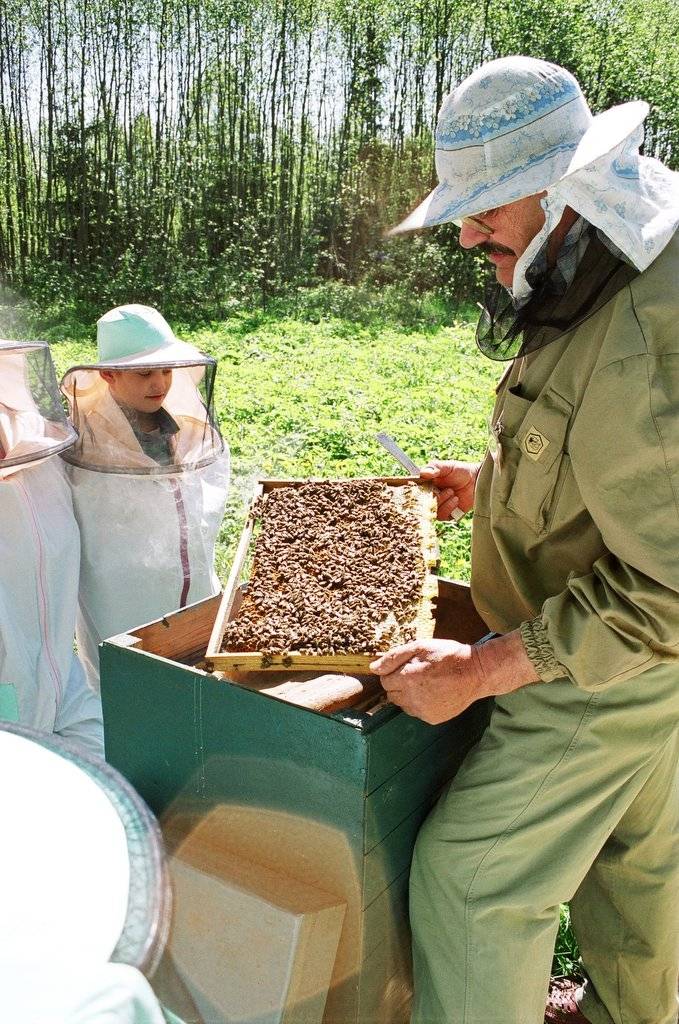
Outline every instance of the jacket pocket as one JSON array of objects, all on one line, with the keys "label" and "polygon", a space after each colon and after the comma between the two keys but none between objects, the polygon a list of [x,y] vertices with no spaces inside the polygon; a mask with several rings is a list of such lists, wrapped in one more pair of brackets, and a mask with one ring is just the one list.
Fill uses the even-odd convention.
[{"label": "jacket pocket", "polygon": [[515,470],[508,492],[506,506],[539,533],[543,532],[549,527],[570,462],[567,449],[569,429],[574,406],[550,387],[532,404],[514,438],[516,459]]}]

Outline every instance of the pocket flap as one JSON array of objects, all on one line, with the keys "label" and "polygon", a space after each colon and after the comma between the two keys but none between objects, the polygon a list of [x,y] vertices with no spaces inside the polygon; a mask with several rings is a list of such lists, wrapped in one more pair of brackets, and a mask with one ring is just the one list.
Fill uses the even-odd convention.
[{"label": "pocket flap", "polygon": [[574,407],[554,390],[550,389],[545,392],[528,413],[516,436],[516,443],[524,456],[545,472],[549,471],[557,458],[566,448],[568,429]]}]

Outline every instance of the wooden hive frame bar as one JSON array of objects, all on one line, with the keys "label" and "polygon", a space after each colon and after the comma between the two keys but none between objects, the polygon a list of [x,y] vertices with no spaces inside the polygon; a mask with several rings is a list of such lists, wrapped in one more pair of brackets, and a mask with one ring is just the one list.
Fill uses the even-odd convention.
[{"label": "wooden hive frame bar", "polygon": [[[222,650],[225,629],[237,610],[243,569],[252,543],[255,520],[251,511],[241,537],[224,591],[205,656],[205,665],[208,671],[229,672],[318,670],[356,674],[370,674],[370,664],[378,654],[350,653],[346,654],[318,655],[293,651],[282,654],[269,654],[262,652],[230,652]],[[368,478],[394,488],[400,488],[406,484],[418,484],[417,503],[421,552],[427,571],[423,581],[415,624],[417,639],[432,638],[434,629],[433,603],[438,591],[437,579],[430,571],[438,562],[438,545],[435,531],[436,503],[432,486],[424,485],[415,477]],[[253,506],[262,495],[279,488],[326,481],[306,480],[263,480],[258,483],[253,496]]]}]

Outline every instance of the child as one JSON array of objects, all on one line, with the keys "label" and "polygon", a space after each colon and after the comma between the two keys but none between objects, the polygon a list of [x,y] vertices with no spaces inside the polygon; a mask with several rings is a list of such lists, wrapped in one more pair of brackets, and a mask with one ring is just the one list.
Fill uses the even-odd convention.
[{"label": "child", "polygon": [[118,307],[103,316],[97,323],[98,363],[72,367],[61,381],[80,440],[64,455],[82,540],[82,556],[77,641],[91,686],[99,688],[99,644],[105,639],[219,592],[220,586],[214,570],[214,549],[228,491],[229,457],[213,416],[213,395],[216,361],[176,338],[168,324],[157,310],[137,304]]},{"label": "child", "polygon": [[74,443],[77,437],[62,408],[49,348],[44,342],[24,343],[2,341],[0,345],[0,563],[4,569],[0,575],[0,717],[46,732],[55,732],[85,750],[103,757],[103,731],[99,698],[87,687],[82,666],[72,650],[76,615],[80,551],[79,537],[71,497],[60,458],[54,457]]}]

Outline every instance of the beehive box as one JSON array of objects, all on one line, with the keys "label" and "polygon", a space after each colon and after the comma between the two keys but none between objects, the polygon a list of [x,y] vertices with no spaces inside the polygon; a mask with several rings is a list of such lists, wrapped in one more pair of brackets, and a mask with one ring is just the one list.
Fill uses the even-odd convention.
[{"label": "beehive box", "polygon": [[[414,840],[421,823],[441,786],[450,779],[485,722],[486,706],[476,704],[462,717],[438,727],[428,726],[387,704],[368,714],[349,709],[325,716],[216,677],[195,666],[205,652],[220,604],[219,596],[169,615],[159,621],[105,642],[101,651],[101,680],[107,759],[131,781],[158,816],[171,852],[189,835],[205,830],[206,842],[223,847],[226,854],[250,860],[342,899],[346,911],[323,1020],[328,1024],[407,1021],[410,984],[410,954],[407,915],[407,883]],[[488,631],[474,610],[467,585],[440,579],[435,635],[472,643]]]}]

